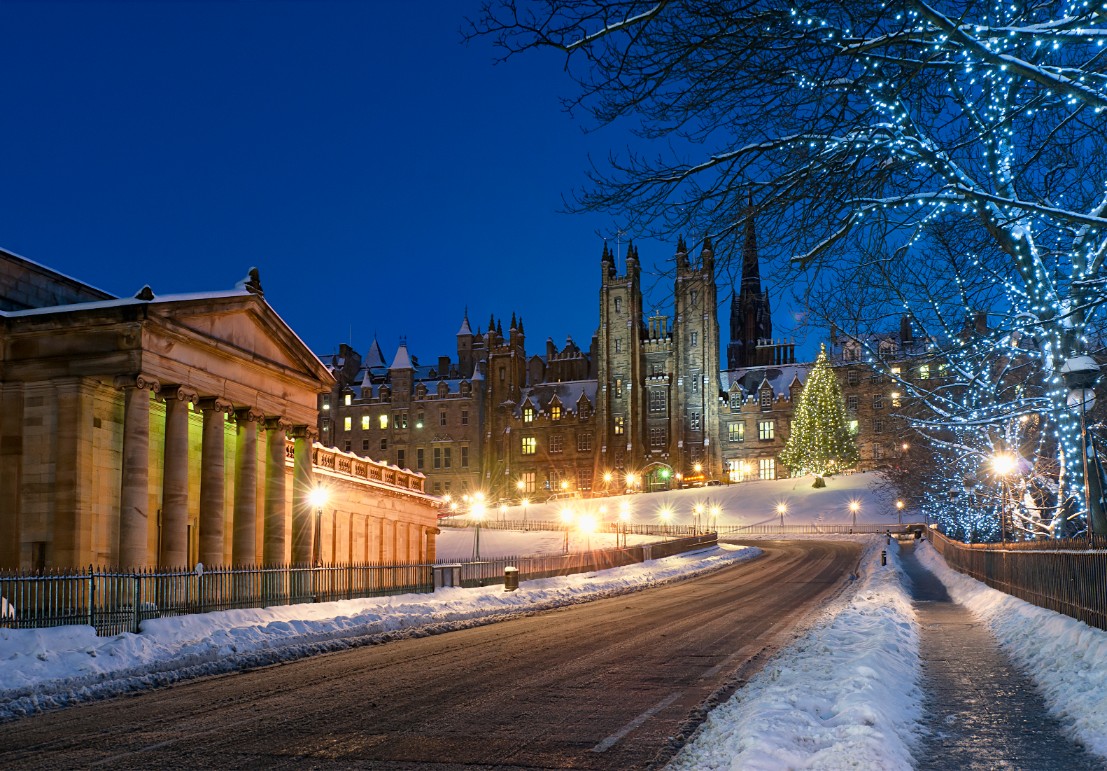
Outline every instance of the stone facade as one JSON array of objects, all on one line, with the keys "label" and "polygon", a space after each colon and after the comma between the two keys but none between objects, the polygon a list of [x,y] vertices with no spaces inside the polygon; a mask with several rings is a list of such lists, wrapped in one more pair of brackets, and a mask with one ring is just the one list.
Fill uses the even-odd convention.
[{"label": "stone facade", "polygon": [[[20,258],[0,252],[0,273],[19,276],[15,290],[0,310],[0,392],[0,568],[71,569],[95,564],[137,567],[309,562],[313,557],[316,512],[307,499],[316,484],[313,457],[318,395],[331,389],[335,379],[264,300],[256,270],[233,290],[197,295],[157,297],[146,287],[133,298],[113,299]],[[403,472],[390,483],[336,477],[339,491],[361,484],[359,496],[333,497],[329,507],[400,524],[403,532],[417,531],[418,539],[404,538],[402,551],[384,550],[402,559],[420,559],[433,550],[436,516],[432,499],[423,492],[423,476]],[[378,505],[398,489],[404,507]],[[37,298],[48,304],[18,308]]]}]

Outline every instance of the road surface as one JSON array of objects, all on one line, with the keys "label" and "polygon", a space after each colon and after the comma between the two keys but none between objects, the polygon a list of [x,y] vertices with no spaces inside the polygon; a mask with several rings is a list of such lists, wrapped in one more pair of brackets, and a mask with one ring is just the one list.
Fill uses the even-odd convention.
[{"label": "road surface", "polygon": [[727,693],[757,669],[772,648],[788,641],[790,629],[856,567],[861,547],[845,542],[759,541],[765,556],[705,576],[644,591],[450,633],[359,648],[247,672],[196,680],[122,698],[75,707],[0,725],[0,766],[14,768],[377,768],[390,769],[561,768],[616,769],[644,768],[666,758],[701,718],[704,703]]}]

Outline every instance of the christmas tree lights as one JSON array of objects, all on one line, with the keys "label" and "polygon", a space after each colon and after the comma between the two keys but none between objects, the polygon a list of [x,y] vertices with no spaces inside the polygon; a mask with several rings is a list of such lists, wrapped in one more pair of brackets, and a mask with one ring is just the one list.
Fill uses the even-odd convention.
[{"label": "christmas tree lights", "polygon": [[852,467],[860,460],[855,438],[849,430],[847,413],[840,385],[832,369],[824,345],[808,377],[795,410],[788,440],[778,459],[795,474],[810,472],[819,477]]}]

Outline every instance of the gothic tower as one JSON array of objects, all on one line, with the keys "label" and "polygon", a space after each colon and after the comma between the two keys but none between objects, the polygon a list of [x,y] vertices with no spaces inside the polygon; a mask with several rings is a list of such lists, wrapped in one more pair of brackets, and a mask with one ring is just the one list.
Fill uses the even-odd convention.
[{"label": "gothic tower", "polygon": [[719,335],[712,241],[706,237],[697,263],[691,263],[686,252],[678,247],[675,292],[674,352],[675,382],[670,423],[674,446],[671,453],[674,469],[685,474],[691,473],[697,463],[702,464],[704,475],[717,477],[721,469],[718,441],[719,409]]},{"label": "gothic tower", "polygon": [[597,438],[598,449],[596,470],[599,475],[610,468],[637,472],[644,456],[643,394],[642,358],[640,348],[643,329],[642,299],[637,248],[632,243],[627,247],[626,274],[619,277],[614,256],[605,243],[601,260],[600,321],[597,336]]}]

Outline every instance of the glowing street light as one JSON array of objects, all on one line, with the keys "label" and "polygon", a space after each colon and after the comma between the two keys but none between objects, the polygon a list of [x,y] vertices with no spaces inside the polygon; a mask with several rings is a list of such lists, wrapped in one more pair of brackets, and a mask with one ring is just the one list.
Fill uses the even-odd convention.
[{"label": "glowing street light", "polygon": [[857,514],[860,509],[860,501],[855,499],[850,501],[848,507],[851,513],[852,517],[852,523],[854,530],[857,525]]},{"label": "glowing street light", "polygon": [[698,533],[700,523],[704,510],[704,504],[701,502],[697,502],[693,507],[693,530]]},{"label": "glowing street light", "polygon": [[485,515],[486,511],[482,493],[478,493],[474,498],[474,501],[471,506],[469,516],[475,522],[474,537],[474,546],[473,561],[480,561],[480,533],[481,523]]},{"label": "glowing street light", "polygon": [[[623,547],[627,547],[627,525],[630,520],[630,506],[628,501],[623,501],[620,508],[619,519],[619,523],[623,538]],[[618,532],[616,545],[618,546]]]},{"label": "glowing street light", "polygon": [[310,490],[308,496],[308,501],[313,510],[315,516],[313,546],[312,553],[313,565],[321,565],[321,521],[323,510],[329,497],[326,488],[317,485]]},{"label": "glowing street light", "polygon": [[1008,476],[1017,469],[1017,458],[1011,452],[996,452],[991,461],[993,472],[1000,478],[1001,486],[1001,505],[999,515],[1001,534],[1001,542],[1006,542],[1006,524],[1008,500]]},{"label": "glowing street light", "polygon": [[629,471],[626,475],[626,485],[628,490],[632,490],[637,485],[638,479],[637,475]]},{"label": "glowing street light", "polygon": [[524,530],[527,531],[527,509],[530,503],[529,498],[523,497],[521,503],[523,510],[523,518]]},{"label": "glowing street light", "polygon": [[500,512],[500,517],[501,521],[506,522],[507,511],[508,507],[505,503],[501,503],[499,508]]},{"label": "glowing street light", "polygon": [[895,504],[897,510],[898,520],[898,524],[902,525],[902,513],[906,503],[902,500],[897,500]]},{"label": "glowing street light", "polygon": [[575,517],[574,511],[569,507],[564,507],[560,513],[560,518],[564,528],[565,533],[564,538],[564,553],[569,554],[569,531]]},{"label": "glowing street light", "polygon": [[591,552],[590,540],[591,534],[595,532],[597,528],[597,520],[595,516],[590,514],[585,514],[577,519],[577,530],[586,536],[586,550]]},{"label": "glowing street light", "polygon": [[784,525],[784,518],[787,511],[787,504],[783,502],[778,503],[776,508],[778,513],[780,517],[780,525],[783,531]]},{"label": "glowing street light", "polygon": [[710,532],[717,532],[719,515],[721,514],[721,506],[718,504],[713,504],[710,508],[711,519]]}]

